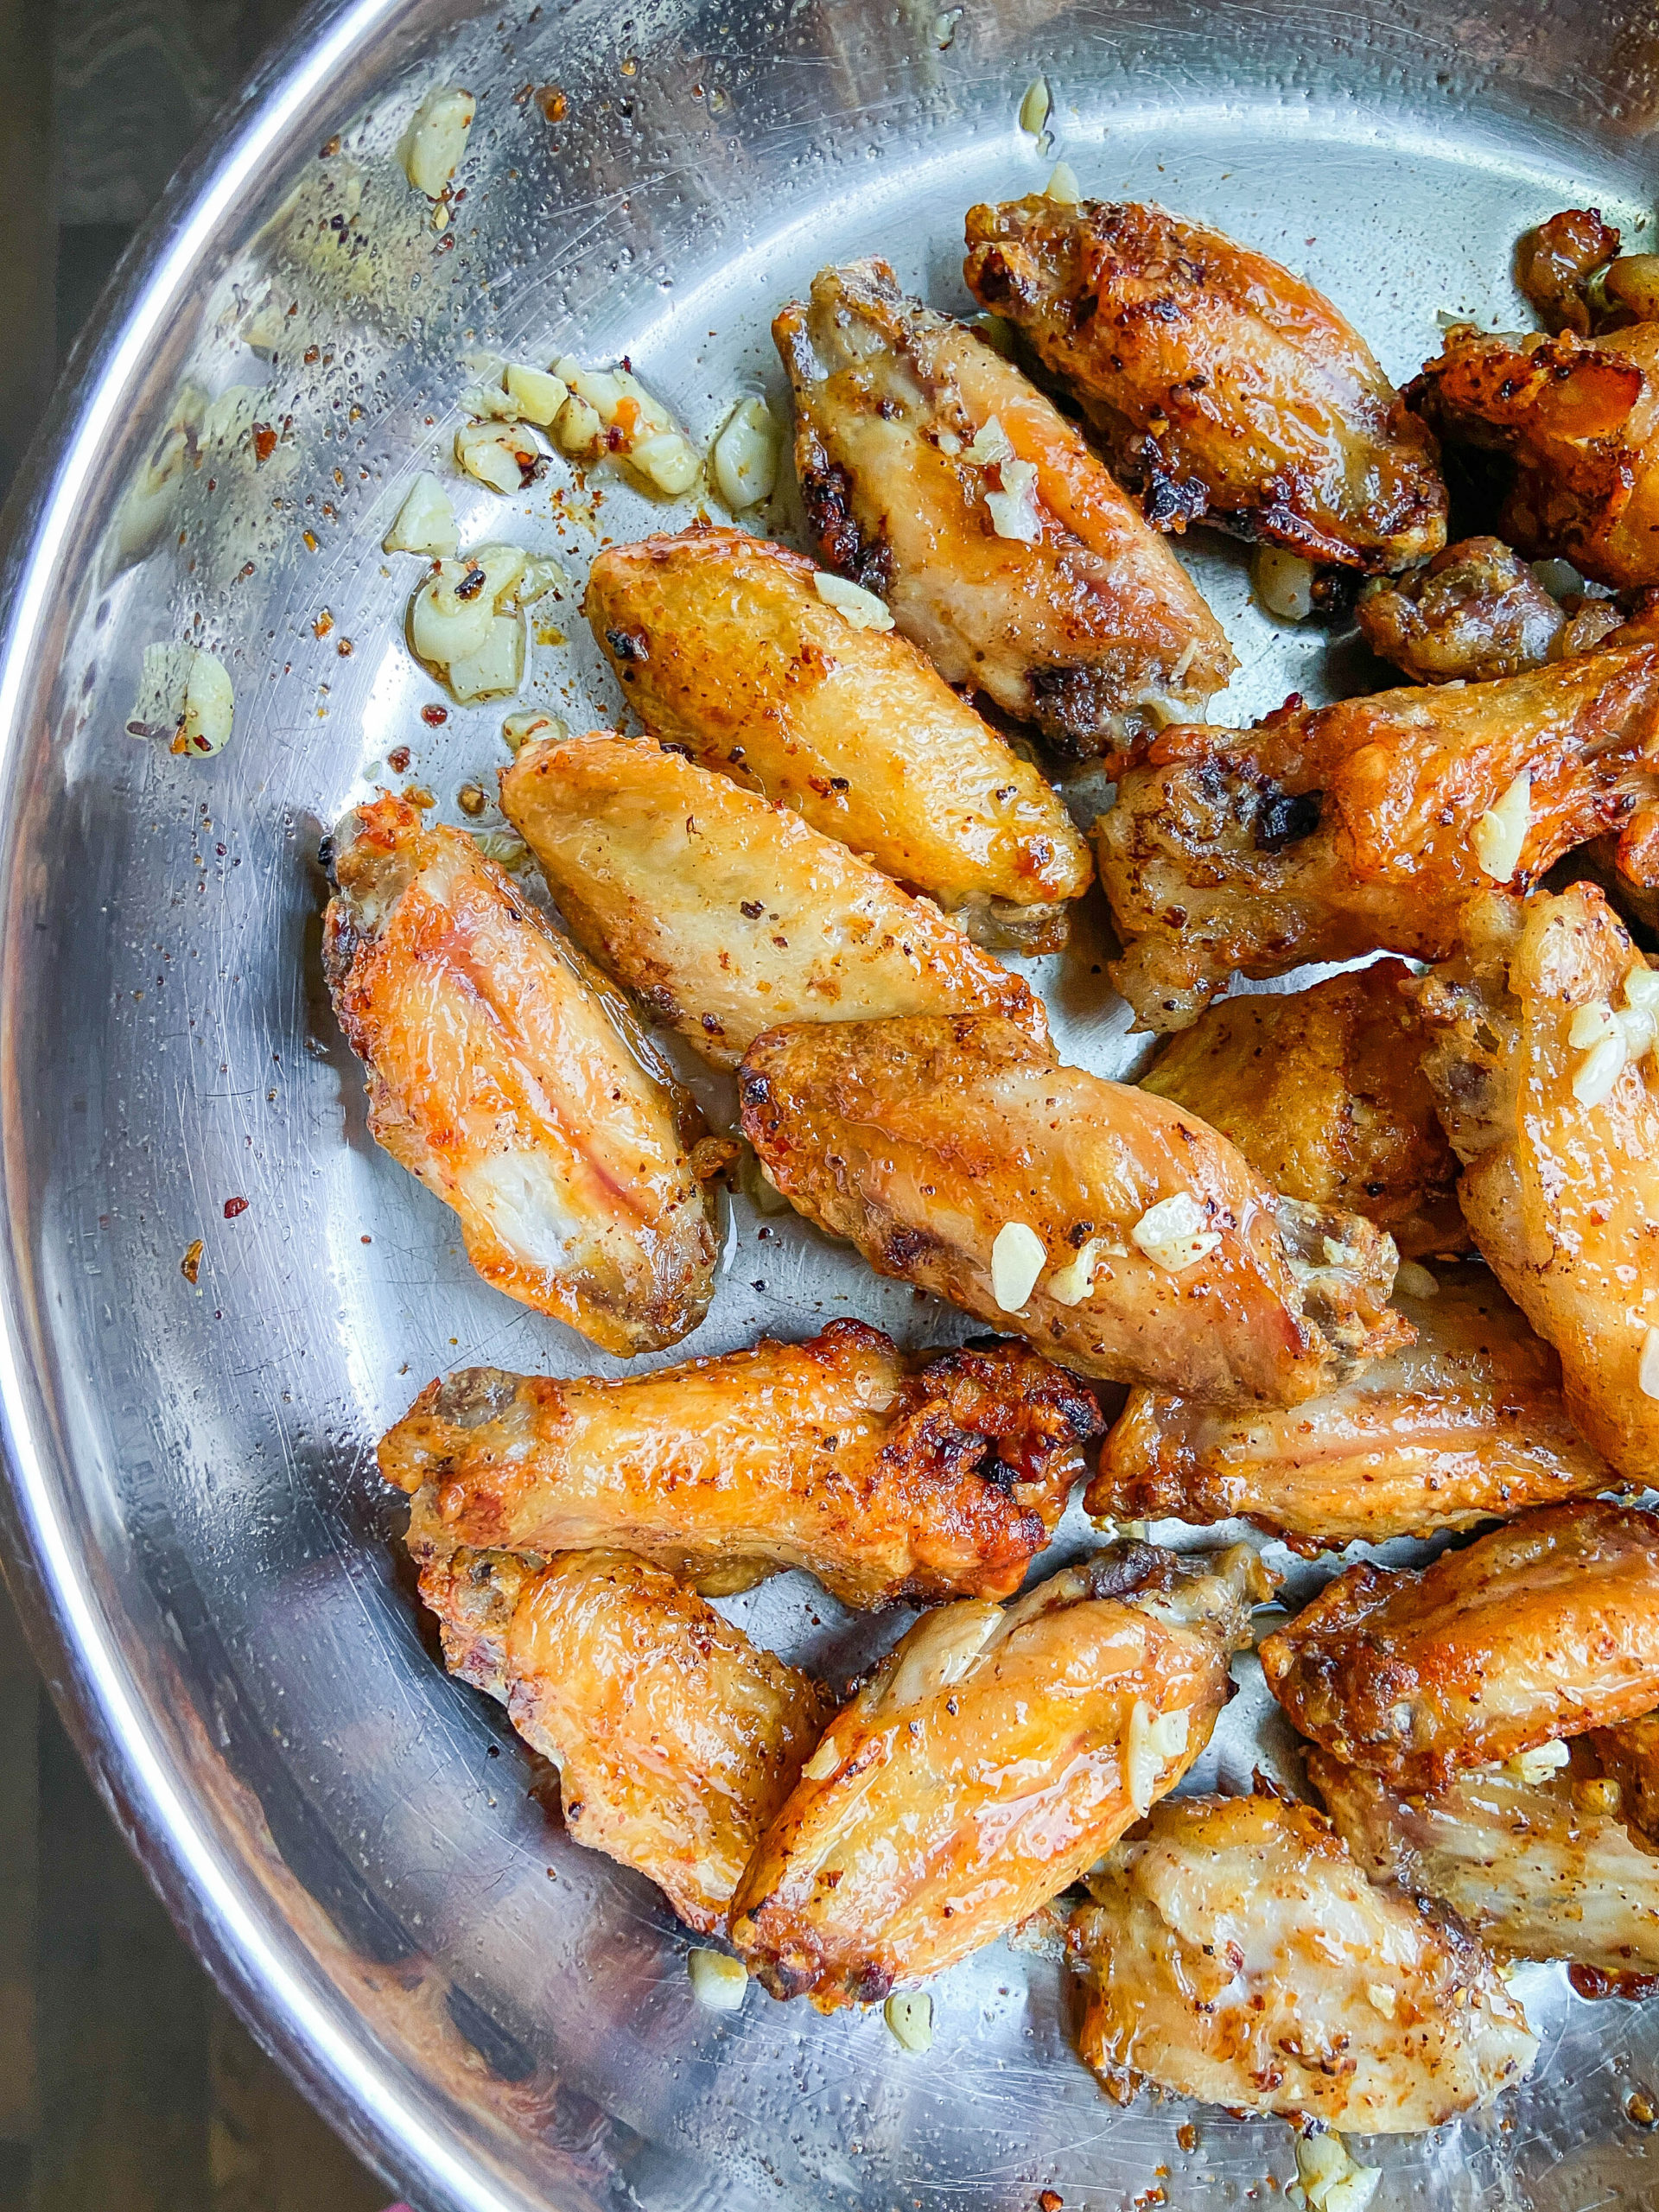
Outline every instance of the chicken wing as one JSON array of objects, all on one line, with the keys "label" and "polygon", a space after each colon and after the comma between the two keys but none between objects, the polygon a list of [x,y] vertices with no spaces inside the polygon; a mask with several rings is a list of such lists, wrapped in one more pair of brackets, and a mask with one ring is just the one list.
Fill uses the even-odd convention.
[{"label": "chicken wing", "polygon": [[760,1038],[742,1063],[743,1125],[770,1179],[809,1220],[853,1242],[877,1272],[912,1281],[997,1325],[1014,1327],[1086,1375],[1153,1385],[1224,1402],[1297,1403],[1405,1338],[1405,1325],[1386,1307],[1395,1263],[1392,1243],[1357,1217],[1278,1198],[1234,1148],[1197,1118],[1143,1091],[1070,1068],[999,1016],[985,1015],[868,1024],[792,1025]]},{"label": "chicken wing", "polygon": [[709,1201],[685,1146],[696,1122],[620,998],[461,831],[425,823],[415,806],[389,795],[356,810],[334,852],[335,892],[324,918],[323,960],[337,1019],[368,1073],[371,1130],[381,1146],[458,1213],[469,1259],[485,1281],[578,1329],[606,1351],[626,1355],[664,1348],[700,1323],[712,1298],[716,1248]]},{"label": "chicken wing", "polygon": [[1053,950],[1066,935],[1066,907],[1093,880],[1088,849],[1050,785],[957,695],[907,639],[854,623],[818,590],[819,571],[796,553],[734,530],[701,530],[601,550],[591,569],[583,607],[632,708],[652,734],[800,814],[813,828],[862,854],[887,874],[931,897],[985,944]]},{"label": "chicken wing", "polygon": [[885,262],[868,261],[821,271],[806,302],[785,307],[772,330],[793,387],[798,422],[796,461],[810,531],[826,563],[887,600],[899,629],[926,651],[948,682],[976,688],[1073,758],[1103,753],[1136,730],[1199,715],[1236,664],[1224,632],[1179,562],[1063,416],[1013,364],[961,323],[904,296]]},{"label": "chicken wing", "polygon": [[1013,1592],[1050,1535],[1084,1467],[1081,1447],[1104,1427],[1096,1399],[1076,1378],[1013,1342],[911,1357],[866,1324],[838,1319],[810,1343],[791,1346],[765,1339],[755,1350],[695,1361],[627,1382],[557,1381],[472,1368],[429,1386],[378,1447],[382,1475],[416,1497],[409,1541],[419,1557],[459,1544],[537,1553],[594,1548],[630,1549],[720,1595],[789,1567],[805,1567],[849,1606]]},{"label": "chicken wing", "polygon": [[1544,664],[1568,624],[1567,611],[1539,581],[1532,568],[1496,537],[1481,535],[1448,545],[1423,568],[1368,584],[1357,601],[1356,615],[1362,633],[1374,652],[1399,666],[1414,683],[1491,681]]},{"label": "chicken wing", "polygon": [[1011,1929],[1066,1887],[1184,1774],[1205,1745],[1230,1690],[1228,1656],[1249,1640],[1249,1607],[1268,1594],[1272,1582],[1249,1548],[1184,1558],[1141,1544],[1116,1548],[1064,1570],[1007,1607],[968,1601],[932,1611],[916,1624],[833,1721],[747,1869],[731,1907],[732,1938],[759,1979],[779,1998],[810,1993],[821,2010],[881,1999],[898,1985],[924,1980]]},{"label": "chicken wing", "polygon": [[501,807],[536,855],[566,924],[595,960],[717,1067],[733,1068],[756,1035],[783,1020],[867,1019],[992,1008],[1044,1039],[1046,1017],[1032,990],[925,902],[916,900],[858,855],[810,828],[798,815],[644,739],[598,734],[526,746],[501,778]]},{"label": "chicken wing", "polygon": [[1364,341],[1327,299],[1280,264],[1211,229],[1177,219],[1158,207],[1087,200],[1071,206],[1041,196],[969,210],[964,276],[980,304],[1010,320],[1045,366],[1075,396],[1104,440],[1121,475],[1144,490],[1148,517],[1166,528],[1202,517],[1248,536],[1287,547],[1312,562],[1374,572],[1394,570],[1438,550],[1445,542],[1446,500],[1433,440],[1403,405]]},{"label": "chicken wing", "polygon": [[1649,1484],[1659,1477],[1659,1101],[1652,1058],[1659,984],[1599,890],[1580,882],[1560,896],[1483,899],[1469,912],[1469,950],[1423,981],[1418,998],[1433,1037],[1424,1064],[1455,1148],[1466,1165],[1459,1195],[1477,1244],[1511,1296],[1561,1357],[1565,1400],[1573,1421],[1623,1477]]},{"label": "chicken wing", "polygon": [[1400,1893],[1372,1885],[1325,1819],[1307,1806],[1260,1796],[1166,1798],[1134,1840],[1117,1843],[1087,1882],[1094,1903],[1071,1916],[1067,1946],[1085,1991],[1081,2052],[1117,2102],[1127,2102],[1141,2080],[1229,2108],[1312,2118],[1361,2133],[1426,2130],[1491,2099],[1532,2069],[1539,2045],[1491,1960],[1464,1930]]},{"label": "chicken wing", "polygon": [[1292,1199],[1349,1209],[1389,1232],[1402,1257],[1461,1251],[1470,1240],[1453,1193],[1458,1165],[1436,1116],[1433,1095],[1420,1069],[1423,1032],[1414,1007],[1400,988],[1411,976],[1402,963],[1389,960],[1325,980],[1299,993],[1234,996],[1211,1007],[1163,1047],[1141,1086],[1200,1116],[1238,1147],[1252,1167],[1275,1189]]},{"label": "chicken wing", "polygon": [[[1618,1785],[1620,1799],[1618,1808],[1622,1818],[1649,1838],[1659,1843],[1659,1711],[1610,1727],[1591,1731],[1588,1741],[1600,1764],[1604,1775]],[[1659,1942],[1655,1944],[1655,1970],[1659,1972]]]},{"label": "chicken wing", "polygon": [[510,1555],[461,1549],[428,1560],[420,1577],[423,1599],[438,1616],[450,1671],[505,1704],[518,1732],[559,1769],[563,1823],[574,1840],[645,1874],[663,1890],[679,1918],[700,1934],[722,1930],[734,1889],[757,1843],[791,1789],[834,1708],[817,1682],[762,1650],[671,1574],[621,1552],[569,1551],[537,1570]]},{"label": "chicken wing", "polygon": [[1617,255],[1621,232],[1605,223],[1598,209],[1571,209],[1560,212],[1522,236],[1516,246],[1515,282],[1553,334],[1570,331],[1581,337],[1591,334],[1593,313],[1587,293],[1589,280]]},{"label": "chicken wing", "polygon": [[1448,445],[1492,457],[1507,486],[1496,520],[1501,536],[1528,556],[1565,556],[1586,576],[1615,588],[1659,585],[1659,323],[1640,322],[1599,338],[1484,334],[1465,324],[1447,331],[1443,352],[1406,388],[1406,400]]},{"label": "chicken wing", "polygon": [[1136,1389],[1111,1432],[1084,1503],[1096,1521],[1177,1518],[1205,1524],[1244,1516],[1309,1557],[1357,1541],[1378,1545],[1399,1535],[1426,1536],[1618,1485],[1612,1469],[1573,1427],[1562,1402],[1559,1363],[1484,1269],[1442,1274],[1433,1297],[1399,1296],[1400,1307],[1416,1330],[1416,1343],[1373,1363],[1328,1396],[1289,1411],[1231,1414],[1185,1400]]},{"label": "chicken wing", "polygon": [[1595,1806],[1599,1791],[1565,1775],[1546,1782],[1527,1782],[1503,1767],[1460,1775],[1441,1793],[1406,1796],[1373,1774],[1315,1751],[1307,1757],[1307,1772],[1356,1858],[1374,1881],[1445,1903],[1484,1942],[1504,1956],[1569,1962],[1612,1975],[1659,1974],[1659,1860],[1634,1842],[1623,1820]]},{"label": "chicken wing", "polygon": [[1529,887],[1561,855],[1609,828],[1622,828],[1620,863],[1635,883],[1659,880],[1659,645],[1592,653],[1493,683],[1392,690],[1312,710],[1293,705],[1246,734],[1195,728],[1168,731],[1136,755],[1118,783],[1116,804],[1095,823],[1101,873],[1127,952],[1109,971],[1145,1028],[1186,1027],[1233,971],[1268,977],[1311,960],[1344,960],[1376,950],[1437,960],[1456,949],[1465,900],[1496,882]]},{"label": "chicken wing", "polygon": [[1339,1758],[1364,1766],[1407,1790],[1440,1787],[1458,1768],[1494,1763],[1543,1744],[1637,1715],[1659,1705],[1659,1517],[1596,1500],[1575,1499],[1536,1510],[1420,1570],[1349,1567],[1259,1650],[1270,1689],[1299,1729]]}]

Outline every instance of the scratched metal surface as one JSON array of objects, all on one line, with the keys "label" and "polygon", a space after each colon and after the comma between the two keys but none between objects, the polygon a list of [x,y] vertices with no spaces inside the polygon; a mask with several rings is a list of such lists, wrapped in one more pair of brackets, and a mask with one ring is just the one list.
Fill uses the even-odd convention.
[{"label": "scratched metal surface", "polygon": [[[1057,1968],[997,1947],[940,1980],[931,2052],[903,2056],[875,2017],[826,2019],[752,1995],[736,2017],[699,2012],[683,1972],[684,1937],[648,1885],[569,1845],[528,1792],[531,1768],[499,1713],[443,1677],[423,1640],[371,1443],[434,1371],[476,1360],[566,1373],[617,1365],[477,1284],[442,1210],[366,1140],[361,1080],[330,1022],[315,963],[316,841],[402,744],[451,819],[458,785],[501,765],[499,706],[420,718],[436,695],[399,639],[415,564],[378,550],[410,474],[448,448],[470,352],[631,359],[700,437],[742,391],[781,395],[766,329],[772,310],[829,257],[879,250],[941,306],[960,305],[960,218],[971,200],[1033,188],[1063,155],[1090,193],[1159,197],[1279,254],[1332,292],[1402,377],[1435,346],[1437,310],[1512,321],[1507,256],[1518,230],[1560,205],[1593,199],[1642,240],[1651,183],[1657,36],[1649,9],[1471,1],[1460,16],[1381,6],[1125,4],[739,0],[454,11],[368,0],[315,16],[223,126],[132,267],[41,467],[12,574],[5,663],[4,1167],[11,1233],[0,1369],[13,1468],[11,1537],[47,1662],[137,1848],[219,1975],[321,2103],[427,2206],[658,2212],[1003,2212],[1053,2188],[1070,2209],[1271,2199],[1294,2171],[1287,2131],[1205,2111],[1185,2150],[1175,2103],[1107,2104],[1073,2055]],[[1419,2140],[1372,2142],[1386,2209],[1529,2206],[1544,2212],[1659,2204],[1659,2148],[1624,2116],[1627,2094],[1659,2075],[1659,2007],[1581,2004],[1551,1969],[1523,1980],[1546,2049],[1535,2079],[1494,2114]],[[712,1351],[853,1312],[919,1342],[962,1326],[791,1221],[730,1206],[718,1303],[683,1352]],[[222,758],[189,764],[123,734],[143,645],[189,633],[221,652],[238,688],[237,735]],[[1361,682],[1364,671],[1252,607],[1237,550],[1196,532],[1185,549],[1243,658],[1226,714]],[[520,501],[458,481],[463,543],[504,534],[563,554],[578,581],[594,543],[664,519],[617,486],[588,503],[559,463]],[[458,219],[440,238],[390,159],[420,92],[447,79],[480,96]],[[1109,1074],[1138,1064],[1091,925],[1039,975],[1066,1055]],[[731,1607],[779,1649],[849,1669],[901,1624],[857,1625],[795,1575]],[[569,600],[525,690],[581,723],[619,707]],[[1251,1662],[1199,1782],[1286,1755]],[[214,401],[194,467],[133,492],[188,385]],[[1042,147],[1015,128],[1021,92],[1041,73],[1055,100]],[[557,127],[515,92],[548,82],[566,95]],[[276,454],[256,470],[247,423],[284,426]],[[282,326],[274,360],[245,342],[264,308]],[[206,1243],[198,1296],[179,1271],[194,1237]]]}]

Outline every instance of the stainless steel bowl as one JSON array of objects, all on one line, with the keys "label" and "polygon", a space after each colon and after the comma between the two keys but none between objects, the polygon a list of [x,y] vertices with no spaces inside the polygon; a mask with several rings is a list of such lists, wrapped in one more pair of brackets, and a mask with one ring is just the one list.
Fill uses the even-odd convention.
[{"label": "stainless steel bowl", "polygon": [[[1438,310],[1513,321],[1508,256],[1519,229],[1560,205],[1594,200],[1641,239],[1651,182],[1659,23],[1637,0],[1472,0],[1461,15],[1389,3],[934,0],[581,0],[465,18],[437,0],[363,0],[315,15],[221,127],[131,259],[64,403],[20,518],[5,602],[3,1091],[8,1243],[0,1353],[17,1580],[56,1689],[134,1848],[224,1986],[334,2120],[429,2208],[1021,2208],[1051,2188],[1071,2207],[1261,2201],[1292,2174],[1286,2130],[1148,2101],[1119,2113],[1072,2056],[1058,1970],[999,1947],[943,1979],[931,2053],[904,2055],[880,2022],[767,2003],[716,2017],[692,2002],[682,1934],[647,1885],[569,1845],[528,1789],[531,1767],[501,1718],[432,1663],[370,1454],[373,1437],[434,1371],[474,1360],[572,1371],[607,1363],[475,1281],[444,1213],[366,1141],[360,1080],[330,1022],[315,963],[318,835],[404,746],[443,806],[502,760],[499,708],[420,716],[438,698],[399,636],[414,564],[378,550],[408,476],[449,442],[468,351],[632,360],[702,436],[741,391],[776,390],[769,314],[828,257],[879,249],[942,304],[960,302],[961,214],[972,200],[1036,188],[1062,155],[1092,193],[1158,197],[1275,251],[1331,290],[1402,375],[1434,348]],[[1387,2171],[1380,2206],[1586,2208],[1659,2202],[1659,2148],[1625,2110],[1659,2075],[1659,2006],[1580,2003],[1553,1969],[1525,1977],[1548,2049],[1535,2080],[1495,2116],[1367,2149]],[[734,1204],[715,1313],[687,1350],[714,1350],[849,1309],[919,1338],[954,1325],[804,1230]],[[143,646],[188,635],[215,646],[236,678],[238,728],[224,755],[193,763],[125,734]],[[1187,548],[1243,655],[1237,710],[1353,680],[1316,639],[1279,631],[1250,606],[1236,550]],[[595,528],[629,537],[660,516],[618,487],[593,512],[559,467],[518,502],[464,486],[465,531],[563,547],[578,577]],[[391,158],[420,93],[448,79],[480,96],[461,203],[441,235]],[[1086,950],[1046,976],[1069,1054],[1117,1072],[1136,1050]],[[868,1635],[791,1577],[742,1608],[779,1645],[850,1664]],[[603,720],[616,704],[568,600],[526,696]],[[1259,1695],[1238,1700],[1210,1767],[1240,1773],[1275,1750]],[[1043,143],[1017,127],[1022,93],[1040,75],[1054,101]]]}]

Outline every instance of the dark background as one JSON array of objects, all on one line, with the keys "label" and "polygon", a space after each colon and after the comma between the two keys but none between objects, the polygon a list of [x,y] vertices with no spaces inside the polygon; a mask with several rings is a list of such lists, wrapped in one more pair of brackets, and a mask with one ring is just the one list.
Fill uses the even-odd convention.
[{"label": "dark background", "polygon": [[[390,2192],[359,2166],[240,2026],[177,1936],[94,1794],[36,1674],[10,1603],[0,1592],[0,2212],[379,2212]],[[296,0],[0,0],[0,497],[9,486],[67,353],[121,253],[194,140],[299,10]]]}]

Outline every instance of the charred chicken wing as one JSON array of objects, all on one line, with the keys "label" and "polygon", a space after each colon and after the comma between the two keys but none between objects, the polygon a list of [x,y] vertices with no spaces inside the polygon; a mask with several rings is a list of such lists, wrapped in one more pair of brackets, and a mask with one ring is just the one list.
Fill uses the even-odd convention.
[{"label": "charred chicken wing", "polygon": [[563,1821],[573,1839],[644,1873],[662,1888],[680,1919],[698,1933],[721,1930],[735,1885],[759,1839],[790,1793],[833,1707],[816,1682],[754,1645],[693,1592],[645,1561],[620,1552],[569,1551],[537,1570],[520,1560],[461,1549],[426,1562],[421,1595],[439,1618],[450,1671],[505,1703],[518,1732],[559,1769]]},{"label": "charred chicken wing", "polygon": [[1119,2102],[1142,2081],[1230,2108],[1316,2118],[1332,2126],[1367,2133],[1423,2131],[1484,2103],[1529,2071],[1539,2049],[1522,2011],[1477,1942],[1408,1897],[1371,1885],[1326,1820],[1307,1806],[1262,1796],[1166,1798],[1135,1839],[1117,1843],[1087,1882],[1094,1903],[1072,1916],[1067,1944],[1086,1993],[1081,2052]]},{"label": "charred chicken wing", "polygon": [[916,900],[852,851],[813,830],[798,815],[644,739],[601,734],[526,746],[501,779],[501,806],[536,855],[568,926],[599,963],[716,1066],[733,1067],[758,1033],[782,1021],[857,1020],[993,1008],[1040,1038],[1047,1033],[1041,1007],[1028,988],[925,902]]},{"label": "charred chicken wing", "polygon": [[793,386],[798,418],[797,464],[809,526],[822,558],[842,574],[887,600],[899,629],[925,650],[948,682],[977,688],[1073,757],[1107,752],[1134,731],[1195,715],[1236,665],[1224,633],[1178,561],[1069,424],[1016,367],[963,325],[902,294],[886,263],[870,260],[820,272],[805,302],[785,307],[772,330]]},{"label": "charred chicken wing", "polygon": [[1395,1262],[1391,1242],[1357,1217],[1281,1199],[1257,1179],[1237,1151],[1197,1117],[1143,1091],[1067,1067],[1002,1018],[985,1016],[781,1027],[756,1041],[741,1066],[744,1127],[771,1180],[810,1220],[853,1242],[878,1272],[910,1281],[996,1324],[1014,1328],[1082,1372],[1227,1402],[1297,1403],[1405,1337],[1405,1325],[1385,1306]]},{"label": "charred chicken wing", "polygon": [[1104,1426],[1094,1395],[1072,1376],[1014,1343],[908,1358],[877,1330],[840,1319],[807,1344],[763,1342],[753,1351],[695,1361],[629,1382],[558,1381],[473,1368],[430,1386],[378,1446],[382,1474],[416,1497],[410,1546],[421,1557],[457,1544],[542,1554],[588,1548],[627,1548],[717,1594],[746,1587],[770,1573],[805,1567],[850,1606],[1013,1592],[1051,1534],[1083,1469],[1081,1446]]},{"label": "charred chicken wing", "polygon": [[324,920],[323,959],[337,1018],[369,1075],[370,1127],[379,1144],[459,1214],[469,1259],[486,1281],[623,1356],[664,1348],[700,1323],[711,1300],[715,1247],[709,1201],[682,1138],[693,1124],[625,1006],[463,832],[426,823],[413,804],[386,796],[357,810],[334,860],[336,890]]},{"label": "charred chicken wing", "polygon": [[732,1904],[732,1939],[774,1996],[810,1995],[821,2010],[884,1998],[896,1985],[924,1980],[1016,1925],[1072,1882],[1185,1773],[1204,1746],[1230,1692],[1228,1655],[1248,1641],[1249,1605],[1268,1594],[1271,1581],[1249,1548],[1184,1558],[1147,1546],[1124,1546],[1066,1568],[1005,1609],[987,1602],[955,1604],[925,1616],[835,1719],[752,1859]]},{"label": "charred chicken wing", "polygon": [[1327,299],[1280,264],[1217,232],[1150,206],[1031,198],[969,212],[965,279],[981,304],[1011,321],[1046,368],[1075,396],[1104,439],[1120,474],[1144,490],[1148,517],[1166,528],[1200,518],[1291,550],[1313,563],[1385,573],[1437,551],[1445,541],[1446,500],[1433,439],[1405,408],[1364,341]]},{"label": "charred chicken wing", "polygon": [[1407,1790],[1440,1787],[1458,1768],[1496,1763],[1536,1746],[1640,1714],[1659,1705],[1659,1518],[1599,1501],[1579,1499],[1541,1509],[1419,1571],[1351,1567],[1259,1651],[1273,1694],[1300,1731],[1340,1759],[1368,1768]]},{"label": "charred chicken wing", "polygon": [[1066,903],[1086,890],[1093,875],[1086,845],[1050,785],[953,692],[923,654],[906,639],[855,623],[818,588],[821,572],[796,553],[734,530],[704,530],[603,550],[593,564],[583,607],[632,708],[652,734],[770,798],[793,807],[814,829],[863,855],[885,873],[931,897],[985,943],[1046,949],[1064,941]]}]

